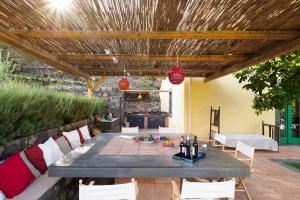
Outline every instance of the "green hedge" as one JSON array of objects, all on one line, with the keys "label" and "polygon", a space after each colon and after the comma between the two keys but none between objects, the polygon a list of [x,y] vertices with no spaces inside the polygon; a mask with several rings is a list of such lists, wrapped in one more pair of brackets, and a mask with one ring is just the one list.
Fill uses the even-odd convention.
[{"label": "green hedge", "polygon": [[28,135],[53,128],[59,127],[63,125],[79,121],[93,115],[102,113],[106,110],[107,106],[106,102],[94,97],[90,100],[84,96],[77,96],[75,95],[52,91],[48,91],[41,88],[34,88],[18,83],[11,82],[0,85],[0,145],[8,142],[16,138]]}]

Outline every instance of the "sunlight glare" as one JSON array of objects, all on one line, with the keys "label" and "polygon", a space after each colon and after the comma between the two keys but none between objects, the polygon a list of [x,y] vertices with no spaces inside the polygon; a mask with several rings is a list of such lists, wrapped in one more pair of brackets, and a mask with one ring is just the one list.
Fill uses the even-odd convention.
[{"label": "sunlight glare", "polygon": [[50,4],[52,8],[57,10],[60,11],[67,9],[70,5],[70,0],[50,0]]}]

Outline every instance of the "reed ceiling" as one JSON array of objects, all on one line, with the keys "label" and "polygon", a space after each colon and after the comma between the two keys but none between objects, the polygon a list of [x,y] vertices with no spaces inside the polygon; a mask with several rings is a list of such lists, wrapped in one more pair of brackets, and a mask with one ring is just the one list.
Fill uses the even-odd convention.
[{"label": "reed ceiling", "polygon": [[24,51],[56,67],[72,74],[90,80],[90,76],[111,76],[122,75],[124,64],[131,75],[140,76],[165,76],[175,62],[174,55],[178,55],[179,63],[189,77],[204,77],[208,81],[258,63],[275,56],[282,54],[300,47],[300,0],[275,0],[271,1],[243,0],[148,0],[66,0],[69,4],[65,9],[58,10],[51,4],[51,0],[0,0],[0,40]]}]

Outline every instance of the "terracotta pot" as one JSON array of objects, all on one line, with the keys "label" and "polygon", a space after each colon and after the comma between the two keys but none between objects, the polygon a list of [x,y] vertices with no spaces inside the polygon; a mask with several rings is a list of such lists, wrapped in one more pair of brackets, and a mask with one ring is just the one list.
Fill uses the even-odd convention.
[{"label": "terracotta pot", "polygon": [[178,84],[182,83],[184,81],[185,75],[184,71],[182,70],[180,66],[173,66],[171,71],[168,74],[169,81],[173,84],[177,85]]},{"label": "terracotta pot", "polygon": [[129,87],[129,82],[127,78],[121,78],[119,82],[119,88],[122,90],[127,90]]}]

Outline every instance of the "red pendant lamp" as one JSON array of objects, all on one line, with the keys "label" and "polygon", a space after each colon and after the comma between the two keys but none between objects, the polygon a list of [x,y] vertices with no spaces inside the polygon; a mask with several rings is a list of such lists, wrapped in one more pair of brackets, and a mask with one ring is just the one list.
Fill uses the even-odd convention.
[{"label": "red pendant lamp", "polygon": [[176,65],[174,66],[173,66],[171,70],[168,74],[169,81],[173,84],[176,85],[180,84],[184,81],[185,75],[184,71],[182,70],[180,66]]},{"label": "red pendant lamp", "polygon": [[126,60],[124,58],[124,68],[123,73],[124,71],[124,75],[119,81],[119,87],[121,90],[125,90],[129,89],[129,82],[127,78],[126,77],[126,71],[125,64]]},{"label": "red pendant lamp", "polygon": [[185,74],[181,67],[178,64],[178,54],[177,56],[177,60],[176,65],[172,67],[171,71],[168,73],[168,77],[170,82],[175,85],[181,84],[184,80],[185,76]]},{"label": "red pendant lamp", "polygon": [[126,77],[122,77],[119,82],[119,88],[122,90],[127,90],[129,87],[129,82],[127,78]]}]

